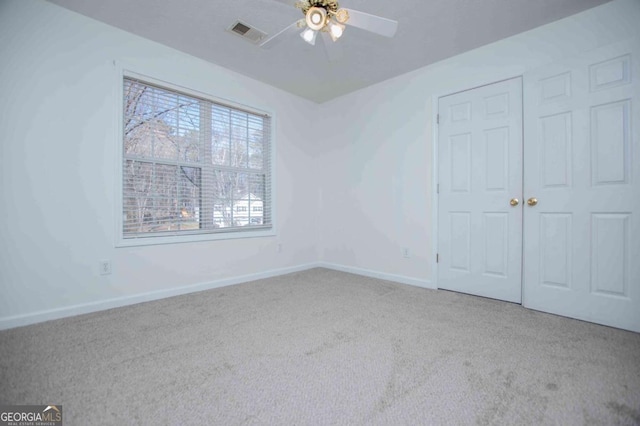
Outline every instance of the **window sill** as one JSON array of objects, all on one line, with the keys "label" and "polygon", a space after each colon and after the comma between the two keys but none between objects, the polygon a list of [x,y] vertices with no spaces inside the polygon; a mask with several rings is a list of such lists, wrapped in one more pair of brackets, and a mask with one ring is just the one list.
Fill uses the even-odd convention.
[{"label": "window sill", "polygon": [[218,232],[207,234],[176,235],[158,236],[146,236],[124,238],[120,235],[117,241],[116,247],[125,247],[146,246],[168,244],[175,244],[199,242],[227,240],[245,238],[250,238],[271,237],[276,235],[275,229],[265,229],[246,231],[240,231]]}]

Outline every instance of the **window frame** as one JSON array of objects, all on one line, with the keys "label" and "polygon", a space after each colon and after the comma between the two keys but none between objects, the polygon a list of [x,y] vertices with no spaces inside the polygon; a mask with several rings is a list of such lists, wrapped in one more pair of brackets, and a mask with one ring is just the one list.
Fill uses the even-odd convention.
[{"label": "window frame", "polygon": [[[125,247],[210,241],[244,238],[270,237],[276,235],[276,219],[275,196],[276,192],[275,165],[275,153],[276,149],[275,132],[275,115],[272,111],[247,105],[212,95],[205,90],[199,90],[191,87],[198,87],[191,82],[188,85],[173,76],[166,78],[160,78],[147,72],[132,71],[130,67],[114,61],[116,72],[114,91],[116,102],[116,125],[117,133],[115,137],[116,144],[115,161],[116,165],[115,192],[115,215],[116,247]],[[271,226],[267,227],[219,229],[211,232],[193,232],[183,231],[179,233],[163,235],[156,234],[133,237],[125,237],[123,216],[124,200],[124,118],[124,78],[133,79],[169,90],[209,101],[216,104],[258,115],[268,116],[270,120],[269,160],[267,173],[270,189],[269,201],[271,212]]]}]

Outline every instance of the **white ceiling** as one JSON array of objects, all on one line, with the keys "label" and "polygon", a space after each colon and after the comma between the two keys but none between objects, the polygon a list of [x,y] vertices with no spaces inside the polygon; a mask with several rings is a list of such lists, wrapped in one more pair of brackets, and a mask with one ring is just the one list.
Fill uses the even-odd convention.
[{"label": "white ceiling", "polygon": [[270,49],[263,49],[227,31],[228,27],[238,19],[272,35],[303,16],[297,8],[272,0],[48,0],[53,3],[114,26],[174,48],[319,103],[495,41],[571,15],[604,3],[611,0],[341,0],[341,6],[397,20],[399,25],[396,37],[389,39],[349,26],[340,41],[344,54],[340,60],[329,62],[321,42],[311,47],[294,33]]}]

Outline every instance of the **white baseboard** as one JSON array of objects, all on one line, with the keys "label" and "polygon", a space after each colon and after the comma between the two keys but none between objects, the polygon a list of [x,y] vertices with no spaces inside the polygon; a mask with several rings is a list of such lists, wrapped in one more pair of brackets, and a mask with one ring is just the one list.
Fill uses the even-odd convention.
[{"label": "white baseboard", "polygon": [[129,296],[122,297],[66,307],[10,317],[0,318],[0,330],[8,329],[77,315],[89,313],[146,302],[195,292],[228,286],[305,270],[318,267],[317,262],[290,267],[271,270],[262,272],[201,283]]},{"label": "white baseboard", "polygon": [[213,289],[306,270],[319,267],[375,278],[431,289],[435,289],[430,280],[424,280],[343,265],[325,262],[314,262],[290,267],[270,270],[262,272],[185,286],[94,302],[15,316],[0,318],[0,330],[8,329],[78,315],[131,305],[201,291]]},{"label": "white baseboard", "polygon": [[430,289],[436,289],[436,286],[429,280],[424,280],[400,275],[392,274],[366,269],[344,265],[327,262],[319,262],[317,266],[344,272],[380,279]]}]

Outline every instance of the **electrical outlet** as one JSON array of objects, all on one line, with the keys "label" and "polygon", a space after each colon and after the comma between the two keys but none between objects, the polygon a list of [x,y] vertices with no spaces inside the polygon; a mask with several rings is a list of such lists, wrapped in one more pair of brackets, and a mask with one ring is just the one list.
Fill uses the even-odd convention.
[{"label": "electrical outlet", "polygon": [[110,260],[100,260],[99,263],[99,271],[100,275],[107,275],[111,274],[112,270],[112,268]]},{"label": "electrical outlet", "polygon": [[278,243],[276,249],[277,253],[281,253],[283,250],[283,245],[280,243]]},{"label": "electrical outlet", "polygon": [[410,258],[411,257],[409,248],[404,247],[402,251],[403,257],[408,258]]}]

